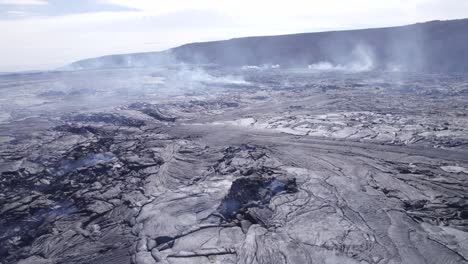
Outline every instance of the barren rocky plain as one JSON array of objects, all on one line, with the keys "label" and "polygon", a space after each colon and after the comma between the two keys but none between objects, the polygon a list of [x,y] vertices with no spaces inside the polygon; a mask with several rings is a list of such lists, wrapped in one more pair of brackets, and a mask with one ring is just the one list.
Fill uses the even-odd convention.
[{"label": "barren rocky plain", "polygon": [[350,263],[371,264],[468,263],[468,76],[462,75],[372,71],[357,72],[248,67],[223,69],[214,67],[197,68],[187,66],[170,68],[145,68],[14,74],[0,75],[0,264],[105,263],[119,264],[190,263]]}]

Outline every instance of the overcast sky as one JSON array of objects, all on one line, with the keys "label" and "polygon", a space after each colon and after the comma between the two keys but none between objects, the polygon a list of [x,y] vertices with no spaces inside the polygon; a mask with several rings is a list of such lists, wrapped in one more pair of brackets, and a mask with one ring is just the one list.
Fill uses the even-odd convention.
[{"label": "overcast sky", "polygon": [[0,71],[12,71],[42,69],[52,69],[80,59],[111,54],[162,50],[186,43],[256,35],[268,35],[401,25],[438,19],[442,20],[462,18],[468,18],[468,0],[290,0],[284,1],[260,0],[95,0],[0,0]]}]

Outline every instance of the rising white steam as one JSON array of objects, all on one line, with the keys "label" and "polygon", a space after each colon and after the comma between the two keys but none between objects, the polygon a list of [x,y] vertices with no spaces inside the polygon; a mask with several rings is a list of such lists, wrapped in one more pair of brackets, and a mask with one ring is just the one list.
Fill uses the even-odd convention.
[{"label": "rising white steam", "polygon": [[369,71],[373,70],[375,65],[374,62],[374,57],[373,53],[371,49],[362,45],[360,45],[355,47],[351,53],[351,61],[341,64],[334,64],[330,62],[326,61],[319,62],[314,64],[308,65],[308,68],[314,71],[343,71],[358,72]]}]

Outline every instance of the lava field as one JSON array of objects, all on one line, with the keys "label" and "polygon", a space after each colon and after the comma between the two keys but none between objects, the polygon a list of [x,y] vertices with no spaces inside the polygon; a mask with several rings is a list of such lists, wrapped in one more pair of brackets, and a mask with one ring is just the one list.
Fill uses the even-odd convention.
[{"label": "lava field", "polygon": [[468,77],[463,75],[386,72],[315,72],[309,69],[210,68],[142,68],[0,75],[0,264],[104,263],[120,264],[191,263],[334,263],[385,264],[408,263],[468,263]]}]

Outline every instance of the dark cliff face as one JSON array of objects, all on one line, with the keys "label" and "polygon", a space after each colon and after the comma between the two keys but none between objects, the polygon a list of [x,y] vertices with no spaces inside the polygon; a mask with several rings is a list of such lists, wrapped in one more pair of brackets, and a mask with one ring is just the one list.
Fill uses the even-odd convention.
[{"label": "dark cliff face", "polygon": [[395,68],[408,71],[451,72],[468,72],[468,18],[463,20],[435,21],[399,27],[299,34],[289,35],[241,38],[221,41],[188,44],[160,53],[149,53],[118,55],[76,62],[71,66],[83,68],[109,68],[122,67],[149,66],[171,62],[180,62],[202,64],[216,64],[222,66],[232,66],[274,64],[279,64],[283,67],[305,67],[309,65],[324,62],[345,67],[358,64],[374,69],[391,70]]},{"label": "dark cliff face", "polygon": [[312,33],[278,36],[244,38],[215,42],[188,44],[177,48],[173,50],[179,60],[192,62],[213,63],[224,65],[242,65],[279,64],[283,66],[304,66],[320,62],[326,62],[343,65],[353,63],[357,60],[369,59],[376,68],[400,67],[407,70],[422,71],[468,71],[468,19],[463,20],[445,21],[437,21],[400,27],[332,32]]}]

